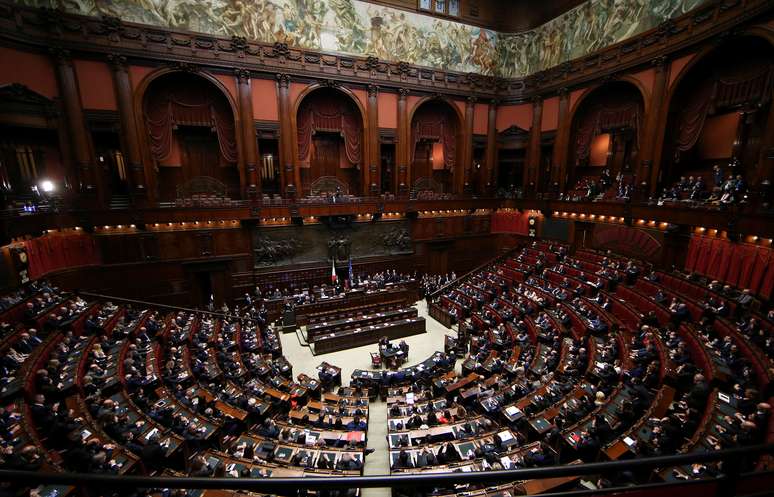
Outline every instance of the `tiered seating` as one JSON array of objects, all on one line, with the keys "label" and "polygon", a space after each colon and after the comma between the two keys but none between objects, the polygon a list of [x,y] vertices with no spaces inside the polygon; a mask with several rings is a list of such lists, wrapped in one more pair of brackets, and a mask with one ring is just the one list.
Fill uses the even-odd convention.
[{"label": "tiered seating", "polygon": [[[132,306],[100,299],[88,300],[41,287],[9,296],[4,313],[17,320],[0,329],[4,377],[0,406],[16,414],[0,416],[0,436],[18,457],[0,462],[5,467],[40,470],[127,474],[253,477],[360,475],[368,452],[367,433],[378,396],[388,404],[387,439],[392,473],[479,471],[578,463],[711,450],[771,440],[767,409],[758,405],[770,391],[770,324],[748,309],[719,314],[710,294],[665,273],[647,271],[642,263],[582,250],[570,256],[566,246],[536,243],[464,276],[430,303],[438,308],[461,309],[448,351],[463,356],[460,375],[455,371],[456,356],[438,352],[415,366],[393,370],[354,370],[349,387],[339,387],[341,369],[324,362],[318,380],[300,373],[294,382],[293,367],[283,356],[276,329],[269,325],[266,310],[256,310],[240,318],[196,311]],[[416,311],[396,301],[307,315],[307,337],[317,346],[325,336],[416,318]],[[638,482],[713,477],[720,469],[715,465],[670,468],[631,476]],[[566,477],[513,483],[490,489],[521,493],[548,492],[575,486],[579,478]]]},{"label": "tiered seating", "polygon": [[[18,360],[3,386],[3,406],[16,413],[3,418],[3,436],[9,436],[21,455],[13,468],[129,474],[136,473],[178,475],[284,476],[362,474],[368,415],[368,397],[355,396],[350,388],[338,395],[307,388],[290,380],[293,368],[279,354],[277,335],[267,326],[263,329],[251,319],[232,321],[219,315],[137,309],[104,301],[87,302],[75,296],[50,297],[34,292],[28,299],[34,307],[19,319],[43,329],[38,333],[20,325],[9,327],[2,340],[3,353]],[[324,426],[333,409],[338,409],[343,426]],[[17,300],[12,306],[27,309],[26,300]],[[300,419],[295,416],[304,410],[311,414]],[[55,487],[66,494],[73,488]]]},{"label": "tiered seating", "polygon": [[[549,255],[534,245],[505,261],[496,263],[471,278],[474,282],[487,280],[489,273],[499,279],[494,287],[462,284],[438,299],[439,308],[451,308],[474,300],[468,319],[461,313],[460,338],[469,331],[472,351],[478,351],[463,362],[463,379],[448,378],[452,385],[466,382],[478,385],[477,413],[499,413],[498,421],[515,428],[521,443],[540,442],[539,457],[562,461],[612,459],[635,455],[689,450],[706,432],[708,421],[718,409],[705,385],[719,382],[718,378],[737,376],[712,349],[712,344],[689,325],[675,326],[674,314],[652,300],[652,283],[640,276],[645,265],[614,257],[580,251],[575,258],[553,250]],[[512,368],[519,358],[507,368],[496,366],[503,351],[520,350],[526,345],[528,365]],[[683,442],[681,437],[668,439],[663,433],[680,420],[685,424],[689,418],[694,420]],[[393,453],[393,463],[417,465],[412,455],[396,459]],[[518,376],[534,372],[537,381],[515,381],[513,370]],[[516,466],[534,464],[532,457],[516,458]],[[517,322],[522,324],[523,336],[517,341],[514,333]],[[687,310],[699,319],[704,311],[699,307]],[[525,344],[524,339],[536,335],[538,340],[534,345]],[[490,469],[485,465],[469,465],[465,470]],[[506,467],[505,461],[495,461],[490,468]],[[489,388],[496,374],[499,388]],[[485,291],[481,300],[471,290]],[[496,291],[501,281],[509,288]]]}]

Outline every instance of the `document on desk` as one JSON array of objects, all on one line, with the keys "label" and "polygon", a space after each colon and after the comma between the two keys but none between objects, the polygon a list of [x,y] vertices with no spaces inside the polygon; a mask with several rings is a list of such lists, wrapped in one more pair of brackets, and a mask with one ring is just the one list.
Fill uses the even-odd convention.
[{"label": "document on desk", "polygon": [[513,439],[514,438],[509,430],[505,430],[503,431],[498,433],[498,435],[503,443],[505,443]]}]

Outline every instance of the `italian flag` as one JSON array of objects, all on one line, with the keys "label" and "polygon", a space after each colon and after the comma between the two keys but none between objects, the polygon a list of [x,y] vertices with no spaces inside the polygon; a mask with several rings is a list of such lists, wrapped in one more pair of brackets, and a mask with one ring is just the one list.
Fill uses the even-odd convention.
[{"label": "italian flag", "polygon": [[335,266],[335,258],[332,262],[331,276],[331,280],[332,284],[335,284],[337,281],[337,276]]}]

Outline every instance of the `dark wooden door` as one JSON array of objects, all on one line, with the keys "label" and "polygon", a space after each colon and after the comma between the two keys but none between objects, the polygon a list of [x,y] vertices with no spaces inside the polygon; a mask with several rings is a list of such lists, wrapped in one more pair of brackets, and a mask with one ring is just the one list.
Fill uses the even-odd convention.
[{"label": "dark wooden door", "polygon": [[312,177],[312,181],[322,176],[338,176],[340,157],[339,147],[341,139],[337,136],[329,134],[319,134],[314,137],[313,141],[314,145],[313,154],[311,159]]},{"label": "dark wooden door", "polygon": [[429,142],[418,142],[416,146],[412,170],[411,184],[413,185],[419,178],[433,178],[432,151],[433,144]]},{"label": "dark wooden door", "polygon": [[220,179],[219,168],[219,157],[220,159],[219,147],[216,135],[208,130],[197,130],[188,132],[183,135],[184,153],[184,173],[186,181],[199,176],[208,176]]}]

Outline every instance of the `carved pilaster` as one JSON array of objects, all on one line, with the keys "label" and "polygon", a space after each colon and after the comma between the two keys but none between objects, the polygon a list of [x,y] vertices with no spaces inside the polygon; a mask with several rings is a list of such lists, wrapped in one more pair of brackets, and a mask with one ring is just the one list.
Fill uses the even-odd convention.
[{"label": "carved pilaster", "polygon": [[410,151],[409,150],[409,128],[407,102],[407,98],[409,90],[401,87],[398,91],[397,114],[397,145],[396,149],[397,155],[398,174],[397,181],[399,194],[405,194],[408,190],[407,185],[410,181],[411,176],[409,168]]},{"label": "carved pilaster", "polygon": [[100,173],[97,167],[96,162],[92,154],[81,101],[77,78],[69,50],[58,47],[52,47],[50,52],[55,62],[59,92],[67,120],[68,128],[68,136],[76,166],[79,180],[81,193],[97,195],[98,201],[102,202],[102,189],[99,184]]},{"label": "carved pilaster", "polygon": [[373,194],[378,194],[381,177],[378,166],[380,163],[380,145],[378,119],[378,97],[379,87],[376,85],[368,85],[367,90],[367,130],[368,160],[369,167],[364,172],[364,186],[367,185],[369,193]]},{"label": "carved pilaster", "polygon": [[252,102],[251,71],[239,68],[234,70],[238,92],[240,121],[244,154],[245,171],[240,172],[240,178],[243,187],[243,191],[249,199],[255,199],[261,191],[260,178],[257,173],[257,164],[258,158],[257,141],[254,122]]},{"label": "carved pilaster", "polygon": [[238,83],[241,84],[245,82],[250,83],[251,73],[248,69],[244,69],[238,68],[234,70],[234,73]]},{"label": "carved pilaster", "polygon": [[145,168],[143,164],[133,99],[133,92],[128,70],[128,64],[125,56],[118,54],[108,54],[107,59],[112,71],[115,92],[117,100],[122,132],[126,149],[124,153],[127,160],[131,185],[131,191],[134,196],[147,196]]},{"label": "carved pilaster", "polygon": [[291,106],[289,93],[290,79],[290,75],[280,73],[275,75],[278,87],[278,93],[280,117],[280,149],[281,155],[280,159],[285,166],[281,169],[282,173],[281,181],[282,186],[287,194],[295,194],[297,185],[293,168],[293,164],[296,160],[293,156],[293,129],[291,117]]},{"label": "carved pilaster", "polygon": [[280,88],[285,88],[285,89],[289,88],[290,80],[290,76],[287,74],[276,74],[275,77],[277,81]]},{"label": "carved pilaster", "polygon": [[490,99],[488,109],[486,160],[484,178],[481,182],[481,193],[490,193],[494,188],[494,172],[496,168],[497,154],[497,127],[496,129],[498,99]]}]

